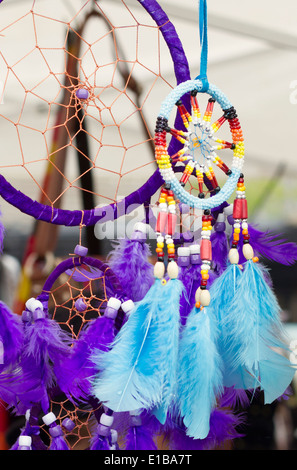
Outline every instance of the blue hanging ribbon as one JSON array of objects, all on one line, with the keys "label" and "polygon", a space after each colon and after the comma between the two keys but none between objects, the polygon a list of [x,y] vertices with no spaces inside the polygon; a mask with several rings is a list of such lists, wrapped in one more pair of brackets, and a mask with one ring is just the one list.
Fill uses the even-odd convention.
[{"label": "blue hanging ribbon", "polygon": [[207,76],[208,50],[208,42],[207,19],[207,0],[199,0],[199,23],[200,43],[201,47],[200,68],[200,74],[196,78],[202,82],[202,92],[206,92],[209,88],[209,84]]}]

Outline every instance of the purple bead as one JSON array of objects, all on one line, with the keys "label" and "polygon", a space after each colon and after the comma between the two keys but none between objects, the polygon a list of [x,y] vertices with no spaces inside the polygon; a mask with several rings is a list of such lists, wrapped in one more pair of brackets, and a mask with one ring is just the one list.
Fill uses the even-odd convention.
[{"label": "purple bead", "polygon": [[33,317],[34,321],[41,320],[45,318],[45,316],[46,316],[44,311],[39,308],[37,308],[33,313]]},{"label": "purple bead", "polygon": [[63,432],[61,428],[61,426],[57,425],[54,426],[49,428],[49,432],[51,436],[55,438],[56,437],[63,436]]},{"label": "purple bead", "polygon": [[223,222],[217,222],[214,226],[215,231],[218,232],[224,232],[226,228],[226,224]]},{"label": "purple bead", "polygon": [[178,256],[178,264],[180,267],[187,266],[190,264],[190,257],[188,256]]},{"label": "purple bead", "polygon": [[234,224],[234,220],[233,215],[229,215],[227,218],[229,224],[232,225]]},{"label": "purple bead", "polygon": [[109,307],[106,307],[104,314],[104,316],[111,319],[115,319],[118,313],[118,310],[117,310],[113,308],[108,306]]},{"label": "purple bead", "polygon": [[131,426],[135,426],[135,427],[143,425],[142,424],[142,420],[140,416],[138,415],[133,415],[135,416],[131,416]]},{"label": "purple bead", "polygon": [[81,245],[76,245],[75,250],[74,248],[74,253],[79,256],[87,256],[88,250],[89,249]]},{"label": "purple bead", "polygon": [[190,212],[190,208],[187,204],[183,203],[179,203],[179,205],[180,213],[185,214],[189,213]]},{"label": "purple bead", "polygon": [[104,437],[108,436],[110,432],[110,428],[104,425],[100,424],[99,424],[98,428],[98,432],[99,436],[104,436]]},{"label": "purple bead", "polygon": [[140,231],[134,231],[131,238],[132,241],[146,241],[146,233],[144,233]]},{"label": "purple bead", "polygon": [[83,298],[80,298],[75,301],[75,309],[80,312],[82,312],[86,310],[87,309],[87,305]]},{"label": "purple bead", "polygon": [[191,254],[190,258],[191,264],[199,264],[201,260],[200,259],[200,255],[198,254]]},{"label": "purple bead", "polygon": [[28,322],[29,324],[32,320],[32,313],[27,310],[24,310],[22,313],[22,321],[24,322]]},{"label": "purple bead", "polygon": [[72,431],[74,429],[75,425],[75,423],[69,418],[65,418],[62,423],[62,426],[68,431]]},{"label": "purple bead", "polygon": [[89,91],[87,89],[83,88],[79,88],[76,92],[76,95],[78,99],[84,100],[88,99],[89,95]]}]

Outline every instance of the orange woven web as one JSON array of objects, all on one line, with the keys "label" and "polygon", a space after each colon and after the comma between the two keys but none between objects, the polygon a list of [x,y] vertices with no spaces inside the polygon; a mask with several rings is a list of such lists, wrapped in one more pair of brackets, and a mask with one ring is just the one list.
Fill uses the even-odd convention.
[{"label": "orange woven web", "polygon": [[[90,172],[94,182],[93,192],[96,196],[96,204],[101,203],[109,204],[138,188],[155,169],[153,153],[153,128],[159,100],[154,94],[160,81],[169,92],[170,86],[162,74],[162,54],[168,54],[161,42],[160,32],[147,13],[137,9],[136,15],[122,0],[116,3],[105,1],[48,2],[35,0],[30,8],[28,2],[24,13],[12,19],[7,8],[0,20],[1,47],[0,58],[3,103],[0,109],[0,122],[2,137],[9,141],[8,154],[2,156],[0,163],[1,172],[10,179],[22,184],[21,190],[38,199],[38,191],[42,194],[42,202],[58,207],[67,196],[66,208],[70,209],[79,207],[78,191],[89,191],[81,185],[84,176]],[[79,133],[88,139],[88,154],[76,144]],[[90,95],[86,101],[76,98],[76,91],[81,88],[86,89]],[[55,174],[56,183],[53,190],[46,184],[45,177]],[[80,173],[77,161],[83,160],[85,169]],[[147,54],[145,44],[151,43],[151,53]],[[14,103],[9,103],[9,97],[14,97]]]},{"label": "orange woven web", "polygon": [[[70,2],[36,0],[18,2],[16,6],[1,4],[0,29],[1,46],[0,55],[0,131],[3,144],[0,160],[0,171],[11,184],[33,199],[53,207],[80,209],[85,203],[94,206],[100,204],[107,205],[126,196],[140,187],[155,170],[153,136],[155,121],[160,102],[173,86],[163,74],[163,62],[169,64],[172,76],[172,63],[159,29],[143,9],[131,10],[124,0],[110,1],[74,0]],[[102,313],[107,300],[104,276],[98,280],[78,283],[66,275],[60,277],[51,293],[49,307],[52,317],[77,338],[85,324]],[[38,295],[45,279],[59,262],[53,254],[57,243],[58,227],[38,221],[24,251],[23,270],[14,310],[20,314],[24,303],[30,296]],[[84,406],[80,409],[61,396],[51,406],[61,424],[65,416],[75,421],[75,429],[66,437],[71,449],[87,448],[92,431],[93,409]],[[4,206],[3,215],[13,226],[21,215]],[[83,314],[75,310],[75,300],[79,297],[87,298],[88,308]],[[88,98],[83,100],[76,97],[79,89],[87,90]],[[83,226],[77,229],[78,244],[81,240]],[[49,439],[48,431],[43,425],[45,441]],[[46,257],[45,267],[37,263]],[[88,196],[87,202],[82,198]]]}]

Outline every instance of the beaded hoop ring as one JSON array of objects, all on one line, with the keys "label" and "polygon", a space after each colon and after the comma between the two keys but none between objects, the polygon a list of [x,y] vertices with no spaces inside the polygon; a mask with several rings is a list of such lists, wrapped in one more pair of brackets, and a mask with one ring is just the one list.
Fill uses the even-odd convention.
[{"label": "beaded hoop ring", "polygon": [[[235,188],[241,173],[244,161],[244,141],[240,124],[235,109],[224,93],[210,83],[207,91],[203,90],[203,84],[200,79],[186,81],[177,86],[167,97],[162,104],[157,120],[155,134],[155,156],[161,174],[165,182],[179,200],[191,207],[203,210],[213,209],[229,199]],[[180,130],[169,127],[168,120],[171,112],[176,105],[181,115],[185,130]],[[168,155],[166,138],[167,134],[174,137],[183,144],[183,148],[172,156]],[[217,139],[213,136],[225,122],[229,122],[232,138],[232,142]],[[197,176],[199,191],[198,197],[188,193],[184,187],[192,174]],[[215,152],[224,149],[233,149],[233,160],[230,169]],[[202,118],[196,95],[200,92],[210,95],[204,116]],[[219,186],[211,163],[219,167],[229,178],[221,189]],[[211,125],[210,123],[215,102],[219,104],[223,112],[223,116]],[[182,162],[185,166],[181,179],[178,180],[172,166],[176,162]],[[190,94],[192,114],[189,113],[181,100],[186,94]],[[203,161],[196,159],[195,151],[198,147]],[[208,187],[211,198],[205,198],[204,186]]]}]

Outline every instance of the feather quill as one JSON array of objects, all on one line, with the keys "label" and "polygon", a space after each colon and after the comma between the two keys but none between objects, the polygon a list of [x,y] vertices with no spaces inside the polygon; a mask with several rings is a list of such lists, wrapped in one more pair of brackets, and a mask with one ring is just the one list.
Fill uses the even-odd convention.
[{"label": "feather quill", "polygon": [[182,290],[182,284],[177,280],[171,280],[164,286],[160,280],[156,279],[154,284],[143,299],[135,307],[131,312],[127,321],[123,326],[116,337],[109,351],[104,353],[96,351],[93,355],[93,362],[101,372],[93,379],[93,392],[96,397],[114,411],[132,411],[136,409],[149,409],[155,406],[167,406],[170,400],[175,377],[179,331],[179,305],[178,300]]},{"label": "feather quill", "polygon": [[178,405],[183,422],[187,429],[187,435],[196,439],[203,439],[207,437],[210,429],[210,416],[212,411],[215,407],[217,398],[222,392],[222,368],[221,359],[216,346],[218,332],[215,320],[210,307],[205,308],[201,310],[195,307],[189,316],[181,337],[180,344],[178,386]]}]

